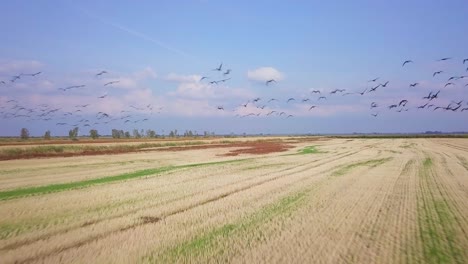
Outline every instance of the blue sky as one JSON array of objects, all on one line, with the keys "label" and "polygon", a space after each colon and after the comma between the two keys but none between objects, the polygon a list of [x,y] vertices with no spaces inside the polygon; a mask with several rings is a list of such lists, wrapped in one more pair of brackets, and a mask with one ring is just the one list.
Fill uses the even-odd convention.
[{"label": "blue sky", "polygon": [[[96,128],[102,134],[109,134],[111,129],[154,129],[159,133],[177,130],[213,131],[217,133],[322,133],[452,131],[468,131],[468,111],[461,112],[468,104],[468,77],[452,81],[454,85],[444,87],[450,77],[468,75],[468,63],[461,63],[467,56],[468,2],[464,1],[251,1],[201,1],[1,1],[0,31],[3,36],[0,45],[0,80],[6,83],[0,85],[0,135],[18,135],[21,127],[28,127],[32,135],[41,135],[49,128],[53,135],[64,135],[76,125],[80,127],[80,134],[87,134],[90,128]],[[427,102],[422,97],[441,90],[438,98],[431,101],[432,108],[417,109]],[[371,93],[342,95],[362,91],[388,81],[388,85]],[[458,107],[452,101],[461,101],[461,106],[457,111],[431,110],[438,106]],[[405,107],[388,109],[389,105],[399,103],[403,98],[409,101]],[[224,70],[233,69],[227,76],[213,70],[222,62]],[[22,75],[20,79],[10,82],[14,75],[40,72],[37,76]],[[83,88],[62,91],[58,89],[75,85],[87,85]],[[318,101],[319,94],[312,94],[311,90],[319,90],[328,99]],[[209,81],[232,78],[215,86]],[[98,119],[97,112],[105,112],[109,117]],[[336,89],[346,89],[343,93],[329,94]],[[267,79],[275,79],[276,83],[265,85]],[[440,70],[444,72],[433,78],[433,72]],[[401,67],[406,59],[414,62]],[[417,86],[411,89],[408,84],[417,82]],[[102,69],[109,73],[96,76]],[[110,81],[119,81],[115,84],[103,86]],[[60,109],[46,115],[39,115],[55,109]],[[453,58],[446,61],[436,61],[445,57]],[[202,75],[211,77],[200,82]],[[379,76],[378,82],[367,82]],[[379,106],[370,109],[372,101]],[[81,110],[79,104],[90,104]],[[261,98],[257,103],[251,102],[257,97]],[[291,97],[296,100],[285,103]],[[268,103],[271,98],[279,100]],[[311,105],[318,106],[309,111]],[[248,102],[247,107],[239,106]]]}]

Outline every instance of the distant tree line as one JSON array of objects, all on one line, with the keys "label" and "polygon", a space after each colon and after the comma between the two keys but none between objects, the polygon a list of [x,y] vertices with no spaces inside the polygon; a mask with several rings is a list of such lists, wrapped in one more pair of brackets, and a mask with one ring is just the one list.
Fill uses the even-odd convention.
[{"label": "distant tree line", "polygon": [[[144,130],[144,129],[139,130],[135,128],[132,132],[116,129],[112,129],[111,137],[115,139],[126,138],[142,138],[144,137],[149,138],[153,138],[164,137],[164,135],[158,135],[156,131],[151,129]],[[169,131],[168,137],[172,138],[183,137],[211,137],[215,136],[215,132],[204,131],[202,135],[199,135],[197,131],[187,130],[180,136],[177,129]],[[77,140],[79,130],[78,126],[68,131],[68,137],[72,140]],[[26,140],[30,138],[29,130],[26,128],[21,128],[20,135],[21,139]],[[96,139],[101,136],[96,128],[89,131],[89,135],[92,139]],[[44,134],[43,138],[46,140],[51,140],[51,133],[48,129]]]}]

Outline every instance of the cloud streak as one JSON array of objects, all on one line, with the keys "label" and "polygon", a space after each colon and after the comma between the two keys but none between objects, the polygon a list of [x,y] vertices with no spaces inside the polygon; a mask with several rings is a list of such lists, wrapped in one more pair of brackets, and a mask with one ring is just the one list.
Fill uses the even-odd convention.
[{"label": "cloud streak", "polygon": [[110,21],[92,13],[86,9],[82,7],[77,6],[70,3],[74,8],[78,10],[85,15],[102,23],[106,25],[127,33],[133,36],[138,38],[155,44],[160,47],[169,51],[185,57],[191,57],[190,55],[183,51],[179,49],[175,48],[170,45],[152,37],[138,31],[122,25]]}]

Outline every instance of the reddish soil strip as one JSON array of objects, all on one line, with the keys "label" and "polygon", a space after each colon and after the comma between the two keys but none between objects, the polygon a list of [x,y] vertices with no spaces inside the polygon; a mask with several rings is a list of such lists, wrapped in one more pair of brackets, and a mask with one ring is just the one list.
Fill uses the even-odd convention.
[{"label": "reddish soil strip", "polygon": [[196,150],[202,149],[221,148],[238,148],[230,151],[222,156],[236,156],[240,154],[265,154],[286,151],[294,146],[283,143],[271,141],[263,141],[261,142],[244,142],[225,144],[217,144],[203,145],[183,147],[173,147],[154,149],[157,151],[173,151]]},{"label": "reddish soil strip", "polygon": [[46,153],[24,153],[19,156],[0,156],[0,160],[26,159],[39,158],[64,157],[100,155],[106,155],[141,152],[160,151],[177,151],[196,150],[216,148],[237,148],[239,149],[231,150],[222,156],[236,156],[240,154],[265,154],[286,151],[294,146],[276,141],[262,141],[260,142],[242,142],[236,143],[214,144],[187,146],[149,148],[137,150],[131,150],[123,148],[119,148],[104,150],[85,150],[80,152]]}]

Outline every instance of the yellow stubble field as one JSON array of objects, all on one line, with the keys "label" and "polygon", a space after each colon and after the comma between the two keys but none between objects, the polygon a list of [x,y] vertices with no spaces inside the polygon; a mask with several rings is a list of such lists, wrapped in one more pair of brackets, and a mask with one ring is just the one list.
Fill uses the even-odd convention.
[{"label": "yellow stubble field", "polygon": [[0,161],[0,263],[171,263],[178,262],[217,263],[221,262],[248,263],[468,263],[468,247],[468,139],[355,139],[336,138],[324,140],[284,140],[290,148],[286,151],[256,154],[224,155],[236,147],[187,149],[174,151],[149,151],[123,154],[24,159]]}]

